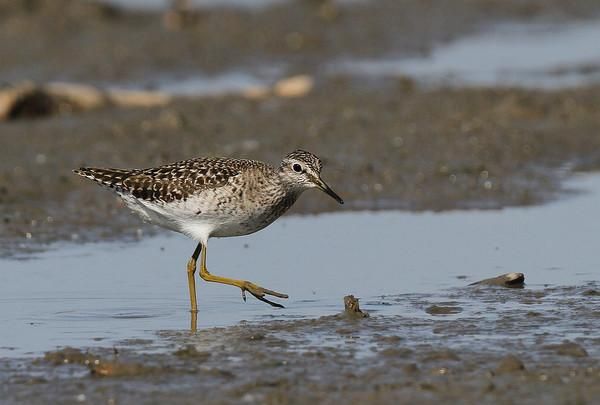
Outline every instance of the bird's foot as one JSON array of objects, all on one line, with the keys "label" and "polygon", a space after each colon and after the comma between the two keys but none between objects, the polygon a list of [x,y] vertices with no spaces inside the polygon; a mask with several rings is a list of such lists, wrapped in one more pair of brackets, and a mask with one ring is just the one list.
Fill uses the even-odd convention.
[{"label": "bird's foot", "polygon": [[265,298],[265,295],[269,295],[274,296],[279,298],[283,298],[287,299],[288,295],[284,294],[264,288],[250,282],[246,281],[240,287],[242,291],[242,297],[245,302],[246,300],[246,296],[245,292],[247,291],[251,294],[257,299],[266,303],[272,306],[280,308],[284,308],[284,306],[278,303],[269,300]]}]

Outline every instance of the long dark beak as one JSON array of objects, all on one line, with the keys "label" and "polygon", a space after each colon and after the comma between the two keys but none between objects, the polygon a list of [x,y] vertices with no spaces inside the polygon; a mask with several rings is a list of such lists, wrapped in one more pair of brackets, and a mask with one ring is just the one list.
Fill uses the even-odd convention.
[{"label": "long dark beak", "polygon": [[344,204],[344,203],[343,199],[334,192],[322,179],[318,178],[317,180],[316,178],[315,184],[323,191],[334,199],[340,204]]}]

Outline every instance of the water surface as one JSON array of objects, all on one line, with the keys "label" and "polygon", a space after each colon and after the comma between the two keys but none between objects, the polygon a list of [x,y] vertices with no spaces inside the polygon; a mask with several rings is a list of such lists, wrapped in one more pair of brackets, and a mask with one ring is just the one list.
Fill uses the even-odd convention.
[{"label": "water surface", "polygon": [[[440,213],[374,212],[350,212],[313,216],[292,216],[281,219],[265,230],[247,237],[211,240],[208,253],[209,270],[214,274],[247,279],[266,287],[289,294],[285,309],[272,308],[249,297],[246,303],[242,302],[240,291],[234,287],[198,282],[199,328],[233,325],[242,320],[257,321],[314,317],[339,313],[343,296],[351,293],[361,298],[366,309],[380,315],[401,315],[432,318],[424,309],[431,303],[448,300],[455,290],[477,280],[509,272],[524,272],[528,290],[542,289],[548,286],[581,286],[600,279],[600,257],[597,244],[600,227],[596,212],[600,202],[600,175],[576,177],[569,186],[586,192],[545,206],[488,211],[460,211]],[[38,353],[59,346],[106,346],[124,339],[154,338],[159,330],[182,330],[189,326],[188,297],[185,266],[195,243],[177,234],[163,234],[135,243],[105,243],[63,246],[41,254],[30,260],[0,260],[0,356],[18,356]],[[449,317],[463,317],[482,312],[481,302],[464,296],[458,304],[464,311]]]},{"label": "water surface", "polygon": [[479,33],[439,45],[429,55],[416,57],[384,57],[367,60],[351,60],[331,65],[333,70],[374,77],[407,76],[414,77],[429,83],[460,85],[508,86],[506,85],[542,88],[561,88],[596,83],[600,80],[600,48],[596,45],[600,39],[600,23],[596,20],[565,23],[541,24],[503,23]]}]

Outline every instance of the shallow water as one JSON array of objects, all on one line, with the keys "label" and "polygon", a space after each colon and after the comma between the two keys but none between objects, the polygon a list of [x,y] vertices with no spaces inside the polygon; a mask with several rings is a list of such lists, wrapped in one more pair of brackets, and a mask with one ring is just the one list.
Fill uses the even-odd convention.
[{"label": "shallow water", "polygon": [[[570,183],[571,187],[587,192],[546,206],[495,211],[461,211],[440,213],[356,212],[301,217],[293,216],[281,219],[264,231],[247,237],[211,240],[208,253],[208,265],[213,274],[248,279],[266,287],[290,294],[285,310],[272,308],[249,297],[245,304],[236,288],[198,281],[199,327],[233,325],[242,320],[255,321],[312,317],[339,313],[343,296],[351,293],[361,298],[364,309],[380,314],[432,318],[424,309],[428,304],[448,300],[455,289],[481,279],[509,272],[525,272],[528,289],[541,289],[547,286],[580,286],[600,279],[600,256],[597,251],[600,222],[594,220],[600,201],[600,176],[579,176]],[[158,330],[180,330],[189,327],[188,299],[185,264],[194,247],[193,242],[179,235],[165,234],[135,243],[105,243],[59,247],[29,260],[0,260],[0,356],[18,356],[34,354],[60,346],[106,346],[125,339],[140,338],[154,339]],[[458,305],[466,310],[448,318],[469,316],[481,303],[464,294]]]},{"label": "shallow water", "polygon": [[101,84],[102,87],[114,90],[139,90],[141,89],[157,91],[171,95],[181,97],[216,96],[232,94],[242,94],[253,89],[264,88],[274,82],[276,77],[281,75],[276,68],[268,68],[256,73],[242,72],[231,72],[214,75],[195,74],[169,75],[166,74],[148,78],[138,83],[112,84],[114,83]]},{"label": "shallow water", "polygon": [[588,84],[600,81],[600,49],[596,45],[600,39],[600,23],[596,20],[582,22],[543,24],[501,24],[493,29],[437,46],[429,55],[416,57],[392,57],[367,60],[352,60],[334,64],[330,69],[334,72],[343,72],[374,77],[407,76],[414,77],[429,83],[458,85],[492,86],[509,85],[542,88],[562,88]]},{"label": "shallow water", "polygon": [[[385,79],[396,77],[410,77],[429,85],[478,86],[512,86],[548,89],[556,89],[600,83],[600,50],[596,45],[600,39],[600,24],[598,20],[581,22],[561,23],[505,23],[436,47],[429,55],[414,57],[402,55],[389,55],[367,60],[353,59],[332,62],[323,70],[326,75],[348,74],[362,78]],[[108,83],[103,87],[133,89],[151,89],[177,96],[210,96],[230,94],[241,94],[259,88],[265,88],[285,77],[286,64],[279,63],[251,68],[242,67],[216,75],[209,75],[202,72],[168,73],[147,77],[141,81],[126,83]],[[252,2],[246,2],[245,6],[257,6]]]}]

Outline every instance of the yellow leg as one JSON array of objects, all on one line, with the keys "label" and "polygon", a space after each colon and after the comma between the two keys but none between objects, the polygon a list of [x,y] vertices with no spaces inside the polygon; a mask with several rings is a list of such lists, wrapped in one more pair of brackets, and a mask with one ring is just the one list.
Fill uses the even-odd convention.
[{"label": "yellow leg", "polygon": [[197,322],[198,312],[190,311],[190,332],[195,333],[197,330]]},{"label": "yellow leg", "polygon": [[200,242],[196,248],[192,256],[187,264],[187,269],[188,281],[190,300],[190,310],[193,314],[198,312],[197,305],[196,293],[195,280],[196,264],[197,260],[202,248],[202,244]]},{"label": "yellow leg", "polygon": [[206,247],[204,245],[201,253],[200,276],[204,281],[220,283],[239,287],[242,291],[242,296],[245,302],[246,299],[245,292],[248,291],[256,298],[273,306],[283,308],[282,305],[271,301],[265,298],[265,295],[271,295],[280,298],[288,298],[288,295],[269,290],[248,281],[234,279],[213,275],[208,272],[206,265]]},{"label": "yellow leg", "polygon": [[195,280],[194,276],[196,271],[196,259],[192,258],[188,262],[187,267],[187,271],[189,291],[191,308],[190,311],[193,312],[198,312],[197,306]]}]

